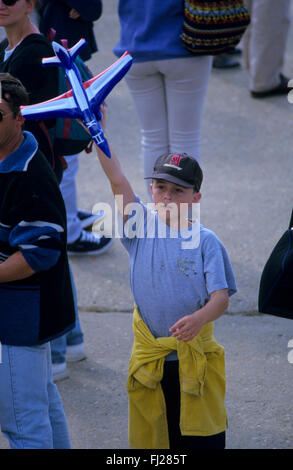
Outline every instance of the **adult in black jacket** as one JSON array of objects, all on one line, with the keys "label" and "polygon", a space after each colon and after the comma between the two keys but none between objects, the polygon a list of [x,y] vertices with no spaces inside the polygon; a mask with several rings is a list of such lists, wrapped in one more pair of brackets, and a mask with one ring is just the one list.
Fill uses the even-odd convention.
[{"label": "adult in black jacket", "polygon": [[[7,39],[0,44],[0,72],[7,72],[21,81],[29,94],[30,104],[32,104],[50,99],[56,97],[58,93],[58,71],[56,67],[44,68],[42,65],[42,58],[55,55],[50,42],[41,34],[37,26],[31,22],[30,17],[35,5],[35,0],[18,0],[15,4],[10,6],[0,2],[0,25],[5,28]],[[34,135],[38,142],[39,148],[46,157],[54,171],[58,181],[60,184],[63,173],[62,161],[51,151],[46,134],[42,130],[37,122],[33,121],[25,121],[25,130],[30,131]],[[55,123],[55,120],[45,120],[44,125],[48,128]],[[72,285],[74,293],[76,292],[73,276],[72,279]],[[77,327],[79,327],[77,305],[76,310]]]},{"label": "adult in black jacket", "polygon": [[22,449],[51,448],[70,448],[68,429],[60,397],[57,388],[52,381],[51,358],[49,341],[63,334],[74,327],[75,311],[66,248],[66,216],[63,200],[55,177],[50,166],[38,148],[38,143],[32,134],[22,130],[23,120],[18,107],[27,103],[27,95],[21,83],[9,74],[0,74],[2,97],[0,104],[0,296],[0,340],[2,348],[2,362],[0,366],[0,428],[8,439],[12,448]]},{"label": "adult in black jacket", "polygon": [[40,17],[40,30],[45,36],[52,27],[56,32],[55,40],[67,39],[69,47],[73,46],[80,38],[84,38],[88,44],[80,53],[81,58],[86,61],[90,59],[92,54],[98,50],[96,41],[93,30],[93,22],[99,19],[102,13],[102,0],[75,0],[38,0],[37,7]]}]

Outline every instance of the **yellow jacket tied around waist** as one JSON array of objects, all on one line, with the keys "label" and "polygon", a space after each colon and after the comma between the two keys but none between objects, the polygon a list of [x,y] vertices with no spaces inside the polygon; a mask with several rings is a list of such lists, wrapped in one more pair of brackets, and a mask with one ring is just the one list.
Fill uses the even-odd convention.
[{"label": "yellow jacket tied around waist", "polygon": [[169,449],[169,441],[165,401],[160,382],[162,378],[165,356],[176,349],[179,362],[179,375],[181,395],[180,423],[181,435],[187,435],[208,436],[222,432],[226,429],[227,421],[225,406],[225,357],[224,348],[217,343],[213,335],[213,323],[206,324],[192,341],[185,343],[173,337],[166,337],[154,338],[150,331],[141,318],[137,306],[133,314],[134,343],[129,365],[129,373],[127,383],[127,389],[129,397],[129,445],[135,449]]}]

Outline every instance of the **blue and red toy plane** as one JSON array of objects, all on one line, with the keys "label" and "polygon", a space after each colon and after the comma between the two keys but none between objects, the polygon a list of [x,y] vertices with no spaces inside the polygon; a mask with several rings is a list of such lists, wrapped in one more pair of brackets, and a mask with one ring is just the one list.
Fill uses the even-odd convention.
[{"label": "blue and red toy plane", "polygon": [[132,56],[127,52],[103,72],[84,83],[82,81],[80,73],[75,63],[75,59],[81,49],[87,42],[83,38],[70,49],[66,49],[61,45],[55,42],[51,44],[57,56],[48,58],[44,58],[42,62],[44,66],[62,66],[72,89],[66,93],[47,101],[32,105],[21,107],[21,113],[24,118],[29,119],[46,119],[59,117],[77,119],[81,120],[88,129],[94,141],[109,158],[111,158],[109,146],[99,121],[101,117],[100,106],[108,95],[119,81],[123,78],[131,66],[132,62]]}]

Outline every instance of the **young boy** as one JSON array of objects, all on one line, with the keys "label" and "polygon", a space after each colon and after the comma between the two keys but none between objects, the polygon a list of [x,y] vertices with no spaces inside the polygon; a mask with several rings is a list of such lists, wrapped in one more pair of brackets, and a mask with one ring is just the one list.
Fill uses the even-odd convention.
[{"label": "young boy", "polygon": [[[198,203],[201,197],[202,172],[196,160],[185,154],[179,155],[170,154],[158,157],[152,176],[151,192],[156,211],[147,208],[133,192],[129,182],[123,173],[113,150],[111,160],[97,149],[100,162],[111,185],[120,212],[124,221],[124,234],[121,240],[130,257],[130,281],[135,303],[133,323],[134,333],[134,345],[130,360],[127,386],[129,397],[129,440],[132,448],[162,449],[224,448],[226,423],[225,398],[225,376],[224,349],[213,338],[213,322],[225,312],[228,306],[228,297],[236,292],[235,280],[226,250],[214,233],[182,217],[192,205]],[[184,245],[189,234],[197,244]]]},{"label": "young boy", "polygon": [[54,173],[43,155],[38,149],[38,143],[32,134],[21,130],[24,120],[20,113],[20,106],[28,103],[28,95],[20,81],[8,74],[0,74],[0,88],[1,92],[0,109],[0,344],[2,356],[0,360],[0,426],[3,433],[8,439],[11,447],[15,449],[60,448],[70,448],[68,428],[60,396],[56,386],[52,381],[50,340],[60,336],[74,327],[75,319],[75,311],[66,250],[66,216],[64,204]]}]

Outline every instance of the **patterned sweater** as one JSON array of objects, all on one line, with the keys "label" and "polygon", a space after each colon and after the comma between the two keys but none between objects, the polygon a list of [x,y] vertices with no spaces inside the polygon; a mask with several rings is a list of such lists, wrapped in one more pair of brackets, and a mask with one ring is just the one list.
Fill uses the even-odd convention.
[{"label": "patterned sweater", "polygon": [[63,334],[74,326],[75,315],[66,248],[66,216],[63,200],[54,174],[44,156],[38,149],[37,140],[28,132],[24,132],[22,144],[0,163],[0,263],[4,262],[10,255],[20,250],[26,261],[36,273],[31,276],[19,281],[0,283],[0,343],[19,346],[40,344]]}]

